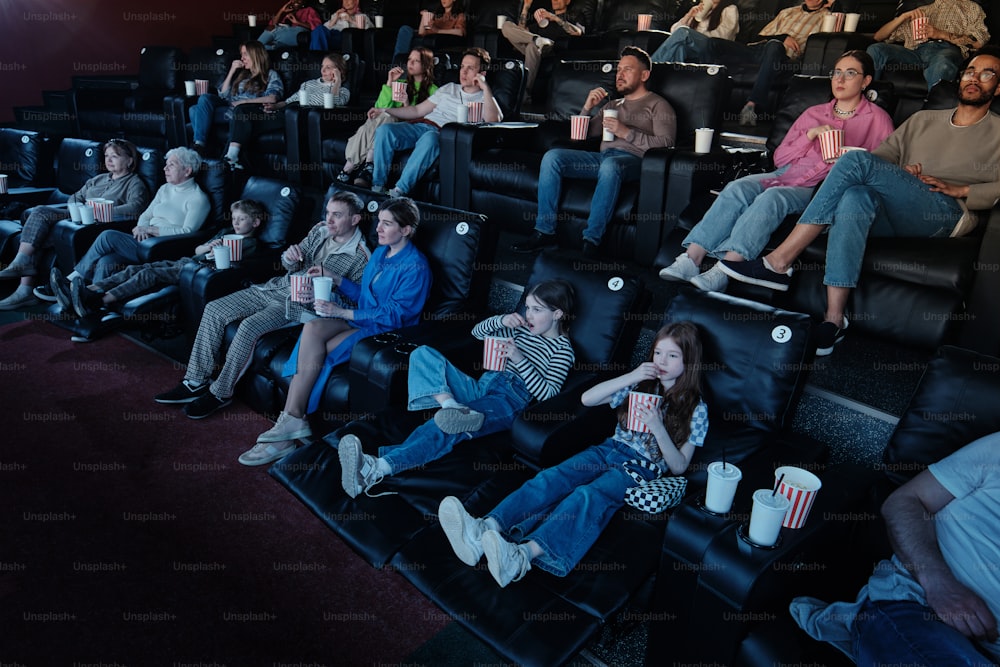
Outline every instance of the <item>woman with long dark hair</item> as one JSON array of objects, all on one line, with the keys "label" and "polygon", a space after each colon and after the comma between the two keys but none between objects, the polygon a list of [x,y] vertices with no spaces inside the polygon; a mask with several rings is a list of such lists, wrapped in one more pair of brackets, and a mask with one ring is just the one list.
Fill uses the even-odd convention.
[{"label": "woman with long dark hair", "polygon": [[669,38],[659,46],[651,56],[652,62],[672,62],[683,61],[683,54],[693,49],[699,52],[708,52],[710,48],[710,38],[734,40],[739,30],[739,11],[735,0],[704,0],[695,5],[671,27]]}]

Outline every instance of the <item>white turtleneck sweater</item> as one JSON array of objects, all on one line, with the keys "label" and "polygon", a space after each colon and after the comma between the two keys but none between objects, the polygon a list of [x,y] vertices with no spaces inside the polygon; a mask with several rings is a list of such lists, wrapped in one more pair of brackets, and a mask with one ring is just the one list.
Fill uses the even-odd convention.
[{"label": "white turtleneck sweater", "polygon": [[161,236],[189,233],[199,229],[206,219],[210,210],[210,203],[208,197],[198,186],[192,177],[180,184],[174,185],[167,183],[160,187],[151,203],[139,217],[137,225],[158,227]]}]

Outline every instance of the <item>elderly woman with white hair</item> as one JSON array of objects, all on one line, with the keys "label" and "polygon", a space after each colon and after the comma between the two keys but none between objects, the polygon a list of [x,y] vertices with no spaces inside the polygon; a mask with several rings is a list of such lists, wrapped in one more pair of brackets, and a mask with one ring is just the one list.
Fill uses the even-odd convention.
[{"label": "elderly woman with white hair", "polygon": [[190,233],[199,229],[207,218],[210,208],[209,198],[198,186],[194,178],[201,165],[201,157],[194,150],[186,148],[174,148],[167,152],[164,170],[166,182],[157,192],[151,204],[140,216],[131,234],[115,230],[102,232],[66,279],[71,281],[75,276],[87,279],[102,279],[128,265],[140,263],[139,251],[141,242],[148,238]]}]

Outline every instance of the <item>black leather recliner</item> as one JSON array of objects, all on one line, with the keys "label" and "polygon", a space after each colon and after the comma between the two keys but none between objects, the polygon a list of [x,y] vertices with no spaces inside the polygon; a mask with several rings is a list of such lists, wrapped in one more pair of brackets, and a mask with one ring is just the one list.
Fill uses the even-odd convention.
[{"label": "black leather recliner", "polygon": [[7,193],[0,196],[0,261],[5,263],[13,259],[19,242],[21,229],[21,214],[29,207],[44,202],[50,193],[53,176],[52,164],[55,142],[38,132],[13,128],[0,128],[0,162],[7,176]]},{"label": "black leather recliner", "polygon": [[[398,495],[350,500],[339,487],[339,465],[333,446],[346,430],[356,431],[366,446],[402,440],[396,416],[354,424],[279,461],[270,471],[354,549],[377,567],[389,564],[456,620],[511,661],[519,664],[556,665],[565,663],[620,612],[657,617],[660,609],[648,607],[651,578],[657,567],[666,519],[627,509],[619,512],[581,563],[564,579],[533,569],[523,581],[500,590],[484,567],[466,568],[455,558],[435,519],[441,497],[455,494],[474,515],[482,515],[533,475],[538,466],[553,465],[613,432],[613,413],[605,407],[583,408],[578,401],[583,387],[576,387],[530,408],[516,422],[511,432],[473,441],[437,461],[384,482],[382,490],[398,491]],[[672,301],[663,320],[693,319],[703,334],[705,398],[712,416],[707,441],[691,469],[691,497],[702,487],[705,465],[726,451],[730,461],[739,461],[763,450],[788,427],[812,353],[809,318],[740,300],[685,290]],[[620,293],[608,292],[606,273],[575,272],[566,274],[603,314],[572,333],[577,350],[607,346],[602,320],[611,310],[605,299],[627,308]],[[611,364],[605,372],[619,374],[631,364]],[[755,392],[746,392],[747,378],[754,378]],[[538,262],[553,261],[544,253]]]},{"label": "black leather recliner", "polygon": [[[880,512],[881,504],[892,491],[927,467],[976,439],[1000,430],[1000,414],[994,408],[1000,398],[1000,359],[946,345],[935,353],[883,453],[881,466],[874,468],[848,462],[816,471],[824,483],[803,529],[783,529],[778,548],[771,550],[754,549],[740,543],[735,533],[738,517],[714,526],[716,532],[702,558],[692,562],[678,556],[700,525],[687,520],[694,510],[669,526],[660,573],[666,586],[685,594],[688,605],[681,621],[653,623],[646,664],[651,667],[669,659],[750,667],[810,663],[844,666],[854,664],[829,645],[814,641],[794,625],[787,608],[793,597],[808,595],[828,601],[852,600],[871,574],[874,563],[892,554]],[[690,589],[679,580],[694,575],[699,581]],[[712,641],[705,641],[705,632],[711,632]]]},{"label": "black leather recliner", "polygon": [[[496,125],[481,127],[451,124],[442,130],[442,155],[441,166],[442,200],[454,206],[492,212],[491,222],[525,234],[531,230],[537,209],[538,177],[543,154],[552,147],[574,147],[597,151],[596,142],[570,142],[570,116],[578,113],[589,90],[600,85],[612,91],[617,61],[561,61],[556,70],[548,103],[548,120],[536,126]],[[602,243],[602,252],[613,257],[628,258],[647,265],[652,262],[661,237],[661,211],[646,212],[635,207],[647,188],[658,196],[669,186],[667,168],[674,149],[651,149],[643,159],[643,181],[624,185]],[[677,114],[677,147],[693,147],[695,128],[721,126],[722,112],[729,85],[724,67],[667,63],[655,63],[648,87],[668,100]],[[559,210],[565,215],[556,231],[566,245],[579,245],[590,208],[594,181],[567,181]],[[647,164],[653,155],[656,161]]]}]

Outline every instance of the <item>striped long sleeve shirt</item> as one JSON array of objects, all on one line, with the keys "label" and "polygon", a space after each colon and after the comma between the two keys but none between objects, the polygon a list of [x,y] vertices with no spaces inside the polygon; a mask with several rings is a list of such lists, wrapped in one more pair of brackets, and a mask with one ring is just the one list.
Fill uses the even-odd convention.
[{"label": "striped long sleeve shirt", "polygon": [[489,336],[493,336],[512,339],[524,358],[518,362],[508,359],[505,371],[516,373],[521,378],[534,398],[544,400],[553,396],[559,392],[575,360],[573,349],[567,336],[563,335],[554,338],[531,334],[527,328],[521,327],[515,329],[507,327],[502,324],[503,315],[495,315],[474,326],[472,335],[481,340]]}]

